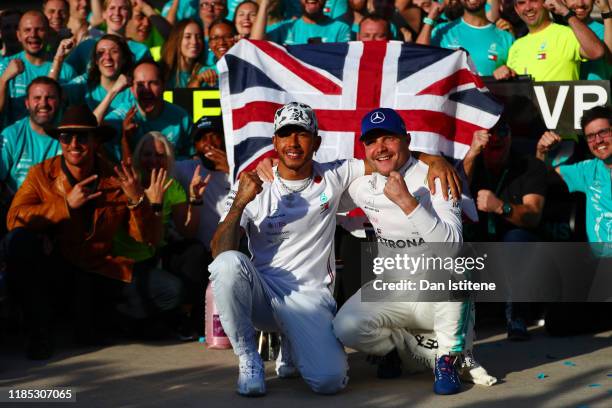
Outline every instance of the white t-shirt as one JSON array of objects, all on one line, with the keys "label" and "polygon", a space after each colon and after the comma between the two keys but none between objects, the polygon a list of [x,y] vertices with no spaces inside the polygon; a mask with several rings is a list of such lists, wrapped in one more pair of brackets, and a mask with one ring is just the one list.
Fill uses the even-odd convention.
[{"label": "white t-shirt", "polygon": [[374,228],[379,244],[392,249],[397,248],[401,249],[415,247],[428,243],[462,242],[461,205],[457,202],[444,199],[439,180],[436,178],[436,193],[432,196],[427,184],[428,166],[411,157],[398,172],[403,176],[409,191],[420,204],[407,216],[402,209],[385,196],[383,191],[388,178],[377,173],[359,178],[351,184],[342,199],[341,210],[347,210],[358,206],[364,211]]},{"label": "white t-shirt", "polygon": [[209,174],[211,174],[211,178],[206,188],[203,199],[204,203],[199,207],[193,207],[200,210],[200,220],[197,233],[197,238],[202,241],[210,252],[210,243],[225,208],[225,199],[230,191],[231,187],[228,174],[217,171],[210,171],[203,166],[199,158],[195,159],[185,160],[176,162],[174,171],[176,180],[182,185],[184,189],[188,192],[192,177],[197,165],[201,166],[200,174],[203,179]]},{"label": "white t-shirt", "polygon": [[[253,264],[268,284],[282,293],[289,293],[295,290],[332,290],[335,274],[334,237],[336,222],[336,214],[342,194],[352,181],[365,174],[364,162],[357,160],[345,160],[322,164],[314,162],[312,179],[309,185],[299,193],[290,193],[277,178],[271,183],[264,183],[262,192],[258,194],[254,200],[246,206],[241,219],[241,226],[247,233]],[[228,197],[224,219],[231,206],[238,188],[237,184]],[[293,189],[299,188],[305,182],[283,180],[283,183]]]}]

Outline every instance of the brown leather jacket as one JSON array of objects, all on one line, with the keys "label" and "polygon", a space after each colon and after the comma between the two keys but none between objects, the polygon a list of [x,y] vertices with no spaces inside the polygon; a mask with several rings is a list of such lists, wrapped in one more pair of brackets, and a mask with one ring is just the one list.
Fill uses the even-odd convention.
[{"label": "brown leather jacket", "polygon": [[126,282],[131,282],[134,260],[111,255],[113,237],[120,228],[127,228],[130,235],[139,242],[151,243],[153,229],[145,227],[156,222],[155,217],[147,200],[133,210],[127,208],[127,198],[114,178],[110,163],[97,157],[98,191],[103,191],[102,195],[94,199],[93,225],[83,209],[69,210],[65,197],[72,188],[61,167],[61,156],[56,156],[32,167],[24,182],[15,195],[7,217],[7,225],[9,230],[21,227],[50,235],[64,258],[83,270],[97,273]]}]

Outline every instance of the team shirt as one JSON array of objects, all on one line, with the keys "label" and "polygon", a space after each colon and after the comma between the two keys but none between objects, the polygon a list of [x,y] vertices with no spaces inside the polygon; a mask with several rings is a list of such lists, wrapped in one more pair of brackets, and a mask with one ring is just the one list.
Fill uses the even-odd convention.
[{"label": "team shirt", "polygon": [[388,248],[395,248],[402,249],[420,246],[427,243],[462,242],[461,208],[458,202],[444,199],[439,183],[436,187],[436,194],[432,196],[427,183],[428,166],[411,157],[398,171],[403,177],[410,192],[418,202],[417,207],[407,216],[402,209],[388,198],[383,192],[388,178],[378,173],[359,178],[351,184],[342,199],[341,210],[348,210],[357,206],[363,210],[373,226],[379,243]]},{"label": "team shirt", "polygon": [[[90,38],[81,42],[68,56],[67,61],[79,75],[83,74],[87,71],[89,62],[92,60],[92,52],[99,39],[100,38]],[[152,57],[146,45],[132,40],[127,40],[128,46],[134,57],[134,62],[137,62],[145,58],[152,58]]]},{"label": "team shirt", "polygon": [[[559,167],[560,172],[562,177],[566,183],[570,192],[580,191],[586,195],[586,225],[587,235],[589,242],[612,242],[612,169],[608,168],[601,159],[592,159],[569,165],[563,165]],[[612,256],[611,250],[608,256]]]},{"label": "team shirt", "polygon": [[[300,17],[302,14],[300,0],[280,0],[279,3],[283,2],[282,6],[283,10],[283,17],[286,19],[290,19],[296,17]],[[235,13],[237,6],[244,0],[228,0],[227,3],[228,14],[226,19],[233,22],[235,17]]]},{"label": "team shirt", "polygon": [[500,66],[505,65],[507,61],[509,51],[514,41],[513,36],[506,31],[498,29],[494,24],[490,24],[480,27],[473,26],[465,22],[463,18],[436,26],[432,33],[431,44],[442,47],[452,49],[456,49],[463,48],[468,51],[477,69],[479,74],[485,76],[492,75],[494,70]]},{"label": "team shirt", "polygon": [[[583,62],[580,69],[580,79],[585,80],[610,80],[612,76],[612,65],[608,64],[604,57],[597,60],[591,61],[591,60]],[[587,25],[596,35],[600,40],[604,41],[604,25],[596,21],[592,20]]]},{"label": "team shirt", "polygon": [[[179,0],[179,4],[177,10],[176,17],[176,21],[192,18],[199,20],[199,0]],[[167,17],[173,2],[173,0],[168,0],[165,4],[162,9],[161,13],[163,17]]]},{"label": "team shirt", "polygon": [[[313,163],[313,177],[307,187],[299,193],[291,193],[276,179],[271,183],[264,183],[262,192],[244,208],[240,224],[247,234],[253,263],[266,283],[276,291],[287,293],[298,290],[331,290],[335,274],[334,239],[336,214],[343,191],[358,177],[364,175],[364,163],[355,159],[328,163]],[[297,189],[304,184],[304,180],[294,181],[282,180],[286,185],[293,189]],[[231,206],[237,190],[232,190],[227,200],[224,219]]]},{"label": "team shirt", "polygon": [[197,165],[201,166],[200,175],[204,180],[210,173],[211,177],[204,193],[202,206],[192,208],[200,211],[200,220],[197,233],[197,238],[202,241],[210,252],[210,243],[225,208],[225,199],[229,193],[231,188],[230,182],[228,174],[218,171],[212,171],[205,168],[202,164],[199,158],[187,160],[179,161],[175,163],[174,174],[176,180],[180,182],[184,189],[188,190],[192,178]]},{"label": "team shirt", "polygon": [[[134,240],[129,234],[126,229],[122,228],[118,232],[113,238],[113,243],[112,252],[114,256],[122,256],[132,259],[137,262],[149,259],[155,255],[156,249],[165,246],[167,241],[163,238],[157,247],[151,246],[145,243]],[[173,206],[187,202],[187,196],[183,187],[175,180],[170,185],[164,194],[162,206],[162,222],[165,229],[170,225]]]},{"label": "team shirt", "polygon": [[[187,112],[182,108],[177,105],[164,101],[162,110],[157,118],[145,118],[139,108],[134,118],[137,128],[135,136],[134,134],[133,146],[137,143],[143,135],[151,131],[159,131],[166,137],[173,147],[177,157],[183,157],[188,156],[192,149],[190,137],[191,133],[191,120]],[[116,129],[118,134],[121,135],[122,123],[126,113],[121,109],[117,109],[109,113],[106,117],[105,121]],[[118,138],[112,145],[111,153],[115,158],[120,159],[121,155],[121,147]]]},{"label": "team shirt", "polygon": [[25,179],[30,168],[31,167],[45,160],[58,155],[61,151],[61,147],[58,141],[45,134],[38,133],[31,128],[29,116],[18,121],[14,124],[4,129],[0,134],[0,180],[4,181],[13,192],[16,192]]},{"label": "team shirt", "polygon": [[322,43],[342,42],[346,42],[350,41],[351,35],[351,28],[345,23],[325,16],[321,21],[314,24],[306,23],[302,18],[294,20],[290,20],[286,21],[267,33],[268,39],[277,43],[289,45],[307,44],[310,38],[320,38]]},{"label": "team shirt", "polygon": [[519,75],[531,75],[535,81],[563,81],[578,80],[581,61],[585,61],[580,54],[580,45],[571,28],[557,24],[551,23],[548,27],[534,34],[530,33],[524,37],[517,39],[510,49],[507,65]]},{"label": "team shirt", "polygon": [[[180,71],[177,76],[176,74],[172,74],[169,78],[165,85],[167,89],[182,88],[187,88],[191,77],[191,72],[187,71]],[[211,67],[207,66],[203,66],[198,70],[197,75],[202,73]]]},{"label": "team shirt", "polygon": [[[11,60],[16,59],[22,60],[24,65],[24,71],[8,82],[8,93],[9,97],[6,117],[9,123],[13,123],[17,120],[22,118],[28,114],[25,106],[25,102],[27,87],[34,79],[40,76],[47,76],[52,66],[51,58],[39,65],[35,65],[29,62],[25,54],[25,50],[19,53],[5,58],[0,63],[0,76],[3,74]],[[59,79],[60,84],[66,83],[76,76],[75,71],[71,65],[67,64],[63,64],[60,72]]]},{"label": "team shirt", "polygon": [[335,19],[348,12],[348,5],[347,0],[326,0],[323,11],[325,15],[329,16],[330,18]]},{"label": "team shirt", "polygon": [[[88,74],[86,73],[75,78],[62,88],[68,97],[69,104],[73,105],[80,104],[85,104],[93,111],[102,101],[108,92],[99,83],[93,86],[88,85]],[[130,90],[126,88],[115,96],[107,112],[115,110],[120,110],[127,113],[130,108],[136,104],[136,100]]]}]

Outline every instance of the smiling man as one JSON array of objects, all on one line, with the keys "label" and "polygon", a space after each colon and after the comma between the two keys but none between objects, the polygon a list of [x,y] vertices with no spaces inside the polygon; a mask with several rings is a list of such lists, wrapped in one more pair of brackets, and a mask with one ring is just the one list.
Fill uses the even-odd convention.
[{"label": "smiling man", "polygon": [[43,3],[43,12],[48,19],[50,28],[54,31],[56,35],[60,35],[67,30],[67,25],[69,18],[70,9],[67,0],[45,0]]},{"label": "smiling man", "polygon": [[350,41],[351,35],[351,29],[346,23],[332,19],[323,13],[323,7],[326,0],[300,0],[302,11],[302,17],[294,20],[289,20],[267,33],[266,35],[268,39],[277,43],[282,44],[291,45],[313,43],[344,42]]},{"label": "smiling man", "polygon": [[[281,357],[277,364],[277,372],[282,379],[301,375],[314,392],[333,395],[347,384],[347,358],[342,346],[333,333],[331,324],[336,307],[332,294],[335,271],[333,239],[335,228],[335,216],[341,194],[353,180],[365,173],[363,161],[348,160],[322,164],[311,159],[321,143],[314,111],[305,104],[292,102],[279,109],[275,114],[273,144],[279,158],[273,181],[264,183],[254,172],[241,174],[238,188],[229,194],[226,211],[211,243],[214,262],[209,266],[215,299],[223,326],[239,359],[238,393],[245,396],[262,395],[266,392],[263,362],[258,354],[254,336],[255,328],[281,332]],[[239,239],[245,231],[248,237],[252,259],[238,251]]]},{"label": "smiling man", "polygon": [[30,167],[58,154],[60,150],[60,146],[56,139],[49,137],[44,128],[54,125],[59,112],[61,97],[61,87],[55,80],[45,77],[38,77],[31,82],[27,89],[27,96],[25,102],[29,115],[3,130],[0,136],[0,180],[5,183],[14,194],[25,179]]},{"label": "smiling man", "polygon": [[[579,80],[580,63],[587,60],[596,60],[605,55],[604,45],[590,29],[560,0],[515,0],[514,6],[517,14],[525,23],[529,30],[529,34],[517,40],[510,49],[507,64],[496,69],[493,74],[496,79],[506,79],[519,75],[529,75],[536,81],[558,81]],[[568,23],[568,27],[553,23],[549,15],[549,11],[562,17]]]},{"label": "smiling man", "polygon": [[[367,113],[362,120],[360,140],[364,143],[366,158],[376,169],[372,175],[359,178],[351,184],[343,199],[344,210],[356,207],[362,208],[375,229],[379,244],[395,248],[395,242],[403,240],[419,243],[407,253],[412,256],[421,256],[428,243],[462,243],[461,207],[458,202],[445,200],[440,185],[432,195],[426,184],[428,167],[411,156],[409,148],[409,137],[402,119],[394,109],[380,108]],[[473,306],[469,300],[441,302],[411,302],[389,301],[384,298],[371,302],[362,302],[362,293],[371,292],[372,281],[361,289],[344,304],[333,321],[334,332],[345,346],[374,355],[383,357],[378,375],[384,379],[401,375],[401,368],[391,366],[397,357],[405,354],[410,345],[411,330],[431,330],[435,333],[438,345],[434,371],[434,391],[438,394],[456,394],[462,389],[458,373],[459,357],[467,350],[466,343],[470,330]]]},{"label": "smiling man", "polygon": [[[27,115],[25,103],[26,89],[29,83],[37,77],[49,75],[52,68],[52,56],[46,51],[49,28],[48,20],[42,12],[33,10],[27,12],[21,17],[17,33],[17,37],[23,49],[22,52],[6,58],[0,62],[0,110],[6,109],[8,122],[13,123]],[[72,79],[75,75],[74,71],[70,65],[64,64],[59,74],[59,83],[65,83]]]},{"label": "smiling man", "polygon": [[[581,121],[581,127],[589,148],[595,158],[574,164],[555,167],[556,171],[566,183],[570,192],[578,191],[586,194],[586,231],[589,242],[601,242],[612,243],[612,113],[609,107],[598,106],[584,112]],[[536,157],[541,160],[546,160],[547,153],[561,141],[560,136],[553,132],[545,132],[537,143]]]},{"label": "smiling man", "polygon": [[113,238],[123,227],[137,241],[155,246],[155,229],[150,226],[157,221],[133,168],[113,171],[112,165],[97,154],[99,144],[112,136],[112,129],[98,126],[96,118],[86,106],[70,106],[58,126],[48,129],[48,133],[60,143],[62,154],[44,161],[32,167],[26,179],[13,200],[7,218],[7,225],[10,231],[4,242],[7,259],[8,277],[23,308],[25,324],[28,333],[27,354],[30,359],[48,359],[53,353],[53,322],[55,306],[58,298],[65,297],[74,301],[76,341],[91,344],[99,341],[100,322],[108,319],[110,306],[125,283],[132,281],[133,261],[111,254]]}]

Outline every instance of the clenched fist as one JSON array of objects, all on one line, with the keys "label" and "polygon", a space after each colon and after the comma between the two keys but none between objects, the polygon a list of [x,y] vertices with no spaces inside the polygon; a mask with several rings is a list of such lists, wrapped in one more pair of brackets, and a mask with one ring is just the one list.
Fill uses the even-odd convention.
[{"label": "clenched fist", "polygon": [[132,85],[132,81],[131,77],[129,77],[121,73],[111,88],[111,92],[118,94]]},{"label": "clenched fist", "polygon": [[388,177],[383,191],[386,197],[401,208],[405,214],[410,214],[416,207],[419,204],[409,191],[403,178],[397,171],[392,171]]},{"label": "clenched fist", "polygon": [[68,55],[75,45],[75,40],[71,37],[72,38],[67,38],[62,40],[59,44],[56,52],[55,59],[59,60],[60,61],[64,61],[65,57]]},{"label": "clenched fist", "polygon": [[536,148],[536,157],[541,160],[545,160],[546,154],[556,145],[561,142],[561,137],[556,133],[552,131],[546,131],[541,137],[538,142]]},{"label": "clenched fist", "polygon": [[478,210],[483,212],[490,213],[502,214],[503,210],[503,201],[498,198],[491,190],[483,190],[478,190],[477,197],[477,206]]},{"label": "clenched fist", "polygon": [[25,67],[23,62],[21,59],[15,58],[9,62],[9,63],[2,76],[2,79],[7,82],[24,72]]},{"label": "clenched fist", "polygon": [[476,156],[480,154],[485,148],[489,141],[491,136],[488,130],[478,130],[474,132],[472,142],[468,154],[472,154]]},{"label": "clenched fist", "polygon": [[255,199],[256,195],[260,193],[263,189],[262,187],[263,181],[259,177],[255,171],[249,172],[243,172],[240,177],[238,190],[236,196],[234,200],[234,204],[239,206],[243,208],[249,203]]},{"label": "clenched fist", "polygon": [[517,76],[516,72],[512,69],[505,65],[501,65],[503,66],[498,67],[493,73],[494,78],[497,80],[504,80],[513,78]]}]

